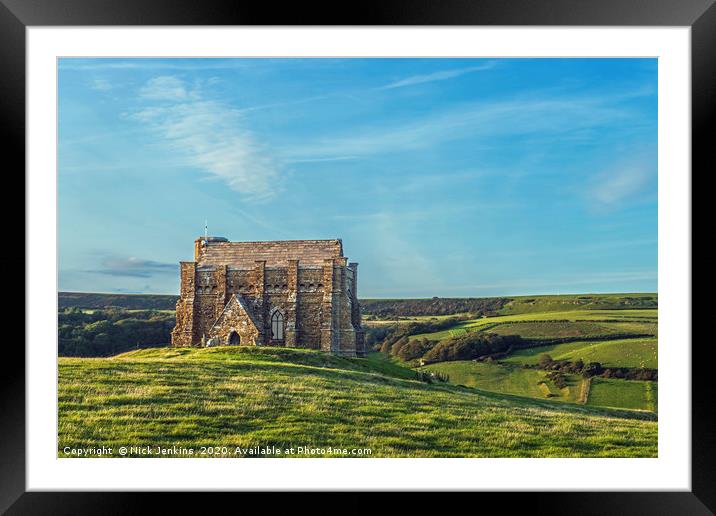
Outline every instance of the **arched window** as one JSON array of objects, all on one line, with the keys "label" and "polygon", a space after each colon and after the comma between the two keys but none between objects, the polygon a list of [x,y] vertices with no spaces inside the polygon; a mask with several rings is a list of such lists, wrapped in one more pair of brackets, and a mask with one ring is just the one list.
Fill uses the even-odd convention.
[{"label": "arched window", "polygon": [[271,322],[272,340],[284,340],[284,319],[282,313],[276,309],[271,318]]}]

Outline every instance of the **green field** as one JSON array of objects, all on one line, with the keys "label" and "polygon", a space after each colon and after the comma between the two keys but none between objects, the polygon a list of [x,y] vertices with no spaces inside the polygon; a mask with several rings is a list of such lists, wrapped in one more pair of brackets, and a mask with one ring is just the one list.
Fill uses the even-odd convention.
[{"label": "green field", "polygon": [[[534,298],[516,298],[505,306],[502,312],[511,314],[463,321],[448,329],[436,332],[411,335],[409,339],[424,339],[439,341],[473,332],[488,332],[500,335],[518,335],[528,341],[554,342],[551,344],[512,350],[508,356],[502,356],[492,363],[468,362],[444,362],[427,366],[427,370],[438,371],[449,376],[450,382],[492,391],[541,398],[548,395],[555,400],[585,403],[580,394],[581,376],[567,375],[569,385],[565,392],[555,392],[556,387],[549,380],[543,381],[545,371],[521,367],[537,364],[541,355],[548,354],[553,360],[585,363],[598,362],[604,367],[619,368],[658,369],[658,310],[654,308],[627,309],[630,303],[640,304],[655,301],[655,295],[629,295],[599,296],[598,300],[593,296],[541,296]],[[588,405],[657,411],[657,383],[595,378],[596,391],[589,395]],[[578,302],[582,297],[591,299],[590,304]],[[624,307],[615,310],[615,304]]]},{"label": "green field", "polygon": [[537,339],[588,338],[607,337],[611,335],[626,334],[654,335],[656,331],[656,325],[648,322],[611,322],[567,321],[527,321],[502,324],[485,330],[501,335],[519,335],[526,339]]},{"label": "green field", "polygon": [[527,338],[553,338],[597,336],[607,334],[623,334],[627,333],[657,335],[658,310],[654,309],[624,310],[608,310],[581,310],[538,313],[524,313],[513,315],[480,318],[461,322],[452,328],[437,332],[412,335],[411,338],[426,338],[430,340],[442,340],[469,331],[488,331],[496,333],[521,335]]},{"label": "green field", "polygon": [[657,350],[657,338],[649,338],[645,339],[631,339],[588,342],[579,341],[517,350],[501,361],[516,364],[537,364],[540,355],[548,354],[555,360],[564,360],[575,361],[581,359],[584,363],[593,362],[598,362],[607,367],[625,367],[658,369]]},{"label": "green field", "polygon": [[654,382],[629,381],[617,379],[593,378],[587,404],[597,406],[609,406],[652,411],[657,413],[658,401],[658,383]]},{"label": "green field", "polygon": [[619,294],[592,294],[570,295],[522,296],[511,298],[500,311],[500,315],[505,315],[584,310],[604,311],[608,309],[629,310],[644,308],[656,308],[658,301],[657,294],[645,293],[621,293]]},{"label": "green field", "polygon": [[658,315],[658,309],[653,309],[615,310],[611,309],[595,310],[574,309],[566,311],[562,310],[549,312],[533,312],[510,315],[504,315],[488,318],[478,319],[483,322],[498,321],[520,321],[543,320],[594,320],[615,319],[627,321],[632,321],[632,320],[656,322]]},{"label": "green field", "polygon": [[423,367],[423,370],[439,372],[448,375],[450,383],[492,391],[538,398],[548,397],[555,400],[577,402],[581,387],[582,379],[575,375],[567,375],[568,385],[565,389],[560,389],[550,380],[546,377],[546,373],[540,370],[506,366],[472,361],[455,361],[433,364]]},{"label": "green field", "polygon": [[375,354],[368,359],[344,359],[315,351],[274,348],[234,347],[230,348],[141,350],[110,358],[59,358],[59,457],[64,447],[141,445],[173,447],[227,446],[233,453],[236,447],[268,446],[289,447],[369,448],[373,457],[657,457],[657,421],[650,413],[607,409],[499,394],[442,383],[427,384],[413,380],[415,373]]},{"label": "green field", "polygon": [[475,326],[474,321],[465,321],[449,329],[436,332],[411,335],[410,339],[420,339],[425,338],[437,341],[453,337],[466,332],[465,328]]},{"label": "green field", "polygon": [[394,319],[378,320],[369,318],[371,316],[364,316],[362,319],[362,325],[365,327],[378,327],[399,324],[408,324],[414,322],[439,321],[469,314],[458,314],[427,316],[404,316]]}]

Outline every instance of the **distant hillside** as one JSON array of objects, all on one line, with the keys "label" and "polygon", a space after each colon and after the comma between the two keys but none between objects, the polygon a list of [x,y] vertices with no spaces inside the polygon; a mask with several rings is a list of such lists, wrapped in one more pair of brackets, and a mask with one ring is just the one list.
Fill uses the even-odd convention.
[{"label": "distant hillside", "polygon": [[620,293],[618,294],[589,294],[567,295],[522,296],[509,298],[500,311],[499,315],[508,315],[543,312],[558,312],[578,310],[611,310],[658,309],[658,293]]},{"label": "distant hillside", "polygon": [[87,293],[65,292],[58,292],[58,308],[61,309],[74,307],[86,309],[101,309],[113,307],[136,310],[152,309],[155,310],[174,310],[179,296],[175,295],[126,294]]},{"label": "distant hillside", "polygon": [[387,318],[399,316],[427,316],[448,315],[464,313],[478,314],[480,315],[497,313],[509,300],[505,298],[443,298],[435,297],[426,299],[365,299],[360,301],[363,313],[373,315],[380,318]]},{"label": "distant hillside", "polygon": [[506,394],[514,394],[591,405],[658,411],[658,308],[640,308],[657,304],[656,296],[649,294],[628,294],[617,296],[552,296],[526,297],[510,300],[502,310],[509,315],[483,317],[401,318],[401,324],[382,321],[372,327],[369,333],[371,349],[377,350],[399,363],[446,376],[450,382]]},{"label": "distant hillside", "polygon": [[[435,315],[447,315],[459,313],[490,313],[501,308],[508,300],[504,298],[435,298],[427,299],[361,300],[361,306],[364,313],[381,317]],[[123,294],[89,293],[59,292],[58,297],[59,309],[70,308],[92,309],[119,308],[134,310],[174,310],[179,296],[173,295]]]},{"label": "distant hillside", "polygon": [[381,318],[387,318],[399,316],[430,316],[469,313],[476,315],[507,315],[540,312],[558,312],[578,310],[635,309],[658,308],[658,294],[645,293],[627,294],[593,294],[526,296],[482,298],[446,298],[406,299],[366,299],[361,301],[362,312]]},{"label": "distant hillside", "polygon": [[[431,316],[467,313],[478,315],[506,315],[539,312],[586,310],[658,308],[658,295],[650,293],[598,294],[527,296],[481,298],[442,298],[438,297],[421,299],[362,299],[361,304],[363,312],[379,318],[388,318],[400,316]],[[173,310],[178,299],[176,295],[126,294],[83,293],[60,292],[58,296],[59,308],[77,307],[87,309],[101,309],[111,307],[134,309]]]}]

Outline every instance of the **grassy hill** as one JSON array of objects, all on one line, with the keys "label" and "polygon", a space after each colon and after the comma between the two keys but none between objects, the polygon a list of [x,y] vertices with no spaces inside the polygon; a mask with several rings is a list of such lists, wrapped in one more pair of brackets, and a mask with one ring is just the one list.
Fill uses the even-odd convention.
[{"label": "grassy hill", "polygon": [[330,356],[316,351],[275,348],[234,347],[198,349],[144,349],[109,358],[59,358],[59,457],[64,447],[139,445],[177,447],[226,446],[231,457],[253,446],[306,447],[341,449],[371,449],[371,457],[655,457],[657,453],[657,417],[652,413],[608,409],[507,395],[442,383],[428,384],[415,380],[416,373],[393,362],[380,354],[373,354],[367,359],[352,359]]}]

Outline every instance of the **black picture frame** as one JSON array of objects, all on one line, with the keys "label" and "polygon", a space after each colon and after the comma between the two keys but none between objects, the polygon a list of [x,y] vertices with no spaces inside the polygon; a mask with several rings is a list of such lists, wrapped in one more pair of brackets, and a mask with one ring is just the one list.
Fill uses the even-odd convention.
[{"label": "black picture frame", "polygon": [[[691,28],[692,90],[692,176],[710,173],[716,109],[716,0],[455,0],[396,0],[366,1],[350,5],[337,2],[328,7],[317,4],[256,2],[167,0],[0,0],[0,131],[6,166],[3,182],[17,200],[24,191],[25,141],[25,29],[32,26],[145,25],[402,25],[659,26],[687,26]],[[715,471],[716,432],[712,427],[713,382],[709,374],[708,346],[692,346],[692,491],[684,492],[488,493],[480,494],[480,502],[497,502],[502,510],[524,507],[536,513],[569,514],[712,514],[716,509],[716,476]],[[0,509],[10,514],[107,514],[144,512],[157,497],[165,512],[203,507],[203,502],[179,493],[129,493],[25,492],[25,350],[6,341],[0,401],[1,434],[0,445]],[[26,257],[23,244],[7,241],[2,263],[17,270]],[[342,507],[360,507],[367,503],[354,493],[342,495]],[[16,226],[20,209],[5,201],[6,220]],[[423,496],[416,495],[404,503],[403,510],[423,507]],[[226,503],[233,494],[211,493],[213,505]],[[7,185],[14,180],[14,188]]]}]

